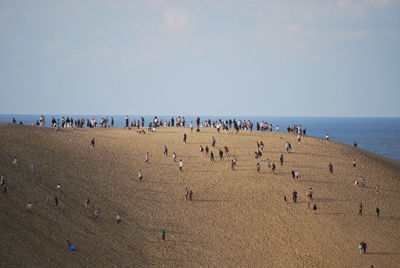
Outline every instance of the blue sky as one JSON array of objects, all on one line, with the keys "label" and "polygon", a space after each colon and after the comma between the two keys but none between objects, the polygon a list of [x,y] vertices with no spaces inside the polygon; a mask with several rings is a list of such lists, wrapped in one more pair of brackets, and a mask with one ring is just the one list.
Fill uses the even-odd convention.
[{"label": "blue sky", "polygon": [[43,114],[177,115],[268,116],[400,116],[400,1],[384,0],[295,1],[241,0],[201,1],[160,1],[156,0],[130,1],[2,1],[0,7],[0,113]]}]

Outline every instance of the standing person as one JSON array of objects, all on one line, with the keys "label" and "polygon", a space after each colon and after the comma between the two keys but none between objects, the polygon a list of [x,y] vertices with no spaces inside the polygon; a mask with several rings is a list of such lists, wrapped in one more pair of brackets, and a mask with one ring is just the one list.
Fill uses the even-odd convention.
[{"label": "standing person", "polygon": [[299,172],[297,170],[295,173],[295,178],[298,179],[299,177]]},{"label": "standing person", "polygon": [[317,211],[317,207],[315,203],[313,207],[313,213],[315,217]]},{"label": "standing person", "polygon": [[93,148],[95,145],[95,139],[94,137],[91,141],[91,143],[90,143]]},{"label": "standing person", "polygon": [[120,224],[121,222],[121,217],[119,213],[117,213],[116,220],[117,224]]},{"label": "standing person", "polygon": [[127,114],[125,120],[126,123],[125,128],[128,128],[129,124],[129,118]]},{"label": "standing person", "polygon": [[176,157],[177,157],[175,153],[175,151],[172,156],[173,157],[173,161],[176,162]]},{"label": "standing person", "polygon": [[214,159],[214,155],[213,151],[211,151],[210,156],[210,161],[212,162],[216,161]]},{"label": "standing person", "polygon": [[380,192],[380,186],[378,185],[375,190],[375,194],[378,195]]},{"label": "standing person", "polygon": [[300,145],[301,140],[301,136],[299,133],[297,136],[297,140]]},{"label": "standing person", "polygon": [[358,205],[359,211],[358,215],[362,215],[362,203],[361,203]]},{"label": "standing person", "polygon": [[275,173],[276,167],[274,163],[273,162],[271,168],[273,173]]},{"label": "standing person", "polygon": [[266,163],[267,167],[270,168],[271,168],[270,160],[268,159],[267,158]]},{"label": "standing person", "polygon": [[19,158],[15,157],[13,163],[13,165],[17,166],[18,164],[18,159]]},{"label": "standing person", "polygon": [[361,177],[361,183],[364,188],[365,185],[365,179],[362,175]]},{"label": "standing person", "polygon": [[216,141],[214,137],[212,137],[212,147],[215,147]]},{"label": "standing person", "polygon": [[296,190],[295,189],[292,193],[293,202],[296,203],[297,203],[297,196],[298,194]]},{"label": "standing person", "polygon": [[352,164],[354,169],[358,169],[356,167],[356,159],[353,159],[353,160]]},{"label": "standing person", "polygon": [[193,195],[193,194],[192,190],[189,190],[189,200],[192,201]]},{"label": "standing person", "polygon": [[326,134],[326,140],[329,140],[329,134]]},{"label": "standing person", "polygon": [[179,163],[179,170],[182,171],[183,165],[182,158]]},{"label": "standing person", "polygon": [[332,173],[333,173],[333,166],[331,162],[330,162],[328,166],[329,168],[329,172]]},{"label": "standing person", "polygon": [[236,156],[234,154],[232,161],[234,162],[234,166],[236,167]]},{"label": "standing person", "polygon": [[353,143],[354,148],[355,147],[357,147],[357,142],[355,140]]},{"label": "standing person", "polygon": [[2,188],[5,183],[5,174],[3,173],[1,177],[1,187],[2,185]]},{"label": "standing person", "polygon": [[364,241],[362,242],[363,248],[363,253],[366,254],[367,245]]},{"label": "standing person", "polygon": [[143,177],[143,175],[141,171],[142,170],[139,170],[138,175],[139,181],[142,181]]},{"label": "standing person", "polygon": [[168,154],[168,149],[165,145],[164,148],[164,156],[166,156],[167,158]]},{"label": "standing person", "polygon": [[379,220],[380,213],[380,210],[377,206],[376,209],[376,215]]},{"label": "standing person", "polygon": [[57,208],[58,210],[59,200],[56,196],[55,199],[55,205]]},{"label": "standing person", "polygon": [[147,152],[145,156],[145,163],[149,164],[149,153]]},{"label": "standing person", "polygon": [[191,121],[189,125],[190,127],[190,131],[192,134],[193,130],[193,122]]},{"label": "standing person", "polygon": [[27,205],[27,212],[31,212],[32,210],[32,205],[30,201]]},{"label": "standing person", "polygon": [[90,200],[88,196],[85,202],[85,209],[88,209],[90,205]]},{"label": "standing person", "polygon": [[35,167],[35,165],[33,161],[30,166],[31,169],[33,170]]},{"label": "standing person", "polygon": [[260,166],[261,168],[259,161],[256,165],[257,171],[258,173],[260,170]]},{"label": "standing person", "polygon": [[7,185],[5,182],[3,185],[3,193],[6,194],[8,189],[7,186]]},{"label": "standing person", "polygon": [[231,170],[234,170],[235,168],[235,163],[233,159],[232,158],[231,165]]},{"label": "standing person", "polygon": [[280,165],[282,166],[284,161],[284,157],[282,153],[279,160],[280,160]]},{"label": "standing person", "polygon": [[361,242],[359,245],[360,256],[361,255],[363,255],[364,251],[364,247],[363,243],[365,242]]},{"label": "standing person", "polygon": [[183,138],[183,143],[186,144],[186,141],[187,137],[186,133],[184,133]]},{"label": "standing person", "polygon": [[189,192],[187,188],[186,188],[184,193],[185,195],[185,200],[189,199],[188,198],[188,196]]},{"label": "standing person", "polygon": [[58,183],[57,186],[57,190],[60,190],[61,188],[60,183]]},{"label": "standing person", "polygon": [[99,209],[95,210],[94,215],[94,219],[96,219],[96,221],[99,217],[99,210],[97,210]]},{"label": "standing person", "polygon": [[200,145],[200,154],[202,158],[203,156],[204,148]]},{"label": "standing person", "polygon": [[206,144],[205,151],[206,156],[209,156],[209,148]]},{"label": "standing person", "polygon": [[115,118],[111,117],[111,127],[114,127],[114,119]]},{"label": "standing person", "polygon": [[291,171],[292,177],[294,180],[295,178],[295,171],[293,170]]},{"label": "standing person", "polygon": [[164,229],[162,229],[161,233],[162,237],[162,240],[165,240],[165,237],[166,233]]}]

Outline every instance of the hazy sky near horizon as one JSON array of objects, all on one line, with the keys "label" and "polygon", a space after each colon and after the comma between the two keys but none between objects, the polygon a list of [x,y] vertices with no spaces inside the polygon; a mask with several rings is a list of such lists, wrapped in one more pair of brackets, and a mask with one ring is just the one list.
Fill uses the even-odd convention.
[{"label": "hazy sky near horizon", "polygon": [[400,0],[305,0],[270,1],[266,0],[176,1],[146,0],[138,1],[2,1],[0,7],[0,114],[43,114],[177,115],[274,116],[400,116]]}]

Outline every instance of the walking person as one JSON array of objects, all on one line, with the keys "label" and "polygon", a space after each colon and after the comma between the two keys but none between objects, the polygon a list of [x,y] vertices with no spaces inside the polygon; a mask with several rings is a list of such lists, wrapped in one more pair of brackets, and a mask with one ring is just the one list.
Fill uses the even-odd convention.
[{"label": "walking person", "polygon": [[365,185],[365,179],[362,175],[361,177],[361,183],[364,188]]},{"label": "walking person", "polygon": [[30,201],[27,205],[27,212],[32,212],[32,205]]},{"label": "walking person", "polygon": [[380,212],[380,210],[377,206],[376,208],[376,216],[379,220]]},{"label": "walking person", "polygon": [[165,145],[164,148],[164,156],[166,156],[167,158],[168,154],[168,149]]},{"label": "walking person", "polygon": [[141,171],[142,170],[139,170],[138,175],[139,181],[142,181],[143,177],[143,175]]},{"label": "walking person", "polygon": [[361,203],[358,205],[359,211],[358,215],[362,215],[362,211],[363,207],[362,209],[362,203]]},{"label": "walking person", "polygon": [[279,160],[280,162],[281,167],[282,166],[284,161],[284,157],[282,153]]},{"label": "walking person", "polygon": [[93,147],[95,146],[95,139],[94,137],[91,141],[90,145]]},{"label": "walking person", "polygon": [[210,161],[212,162],[216,161],[214,159],[214,155],[213,151],[211,151],[210,156]]},{"label": "walking person", "polygon": [[192,190],[189,190],[189,196],[188,194],[189,200],[190,201],[192,201],[193,195],[193,194]]},{"label": "walking person", "polygon": [[256,165],[257,171],[258,173],[260,170],[260,166],[261,168],[259,161]]},{"label": "walking person", "polygon": [[117,213],[116,220],[117,224],[120,224],[121,222],[121,217],[119,213]]},{"label": "walking person", "polygon": [[330,162],[328,166],[329,168],[329,172],[332,173],[333,173],[333,166],[331,162]]},{"label": "walking person", "polygon": [[182,159],[181,161],[180,159],[179,166],[179,170],[182,171],[183,165]]},{"label": "walking person", "polygon": [[296,203],[297,203],[297,196],[298,194],[296,190],[295,189],[292,193],[293,202]]},{"label": "walking person", "polygon": [[356,159],[353,159],[353,160],[352,164],[354,169],[357,169],[356,164]]},{"label": "walking person", "polygon": [[172,156],[173,157],[173,161],[176,162],[176,157],[177,157],[175,153],[175,151]]},{"label": "walking person", "polygon": [[59,200],[56,196],[55,198],[55,205],[58,210],[59,206],[58,208],[59,203]]},{"label": "walking person", "polygon": [[183,143],[186,144],[186,141],[187,137],[186,133],[184,133],[183,138]]},{"label": "walking person", "polygon": [[187,201],[189,192],[187,188],[186,188],[184,193],[185,197],[186,202]]},{"label": "walking person", "polygon": [[292,177],[294,180],[295,178],[295,171],[293,170],[291,171]]},{"label": "walking person", "polygon": [[149,153],[147,152],[145,156],[145,163],[149,164]]},{"label": "walking person", "polygon": [[235,167],[235,163],[233,159],[232,158],[231,165],[231,170],[234,171]]}]

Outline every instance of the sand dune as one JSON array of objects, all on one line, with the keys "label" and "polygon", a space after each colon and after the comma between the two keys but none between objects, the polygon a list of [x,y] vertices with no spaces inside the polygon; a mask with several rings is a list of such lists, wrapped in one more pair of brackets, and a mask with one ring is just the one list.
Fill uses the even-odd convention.
[{"label": "sand dune", "polygon": [[[242,131],[237,135],[230,133],[226,135],[210,128],[191,133],[188,128],[159,128],[155,132],[143,134],[121,128],[61,130],[20,125],[0,124],[1,147],[0,172],[5,174],[8,192],[0,195],[0,224],[2,232],[0,237],[1,267],[281,267],[397,267],[400,262],[400,211],[398,207],[400,196],[400,163],[351,146],[306,136],[298,145],[296,135],[281,133],[266,133]],[[265,142],[260,172],[256,170],[257,160],[253,157],[257,141]],[[306,190],[312,186],[315,198],[310,205],[319,207],[315,216],[307,207]],[[209,146],[215,155],[215,162],[211,162],[209,157],[200,157],[200,146]],[[358,246],[361,241],[367,242],[367,254],[360,256]],[[226,146],[230,149],[229,155],[220,160],[217,152]],[[265,166],[267,157],[278,166],[275,173]],[[184,191],[187,187],[194,192],[192,201],[185,201]],[[360,180],[360,175],[366,178],[366,186],[352,186],[355,180]],[[234,154],[237,158],[236,170],[232,171],[229,165]],[[294,204],[291,198],[292,190],[299,192],[298,203]],[[67,238],[78,248],[74,253],[67,248]],[[291,169],[300,172],[299,180],[292,180]],[[285,149],[286,140],[292,144],[292,153],[287,153]],[[96,208],[100,211],[98,220],[91,219]],[[358,203],[363,203],[363,215],[358,215]],[[121,214],[122,224],[115,223],[117,212]],[[90,196],[90,208],[85,210],[84,202]],[[32,201],[32,213],[26,211],[27,203]],[[215,149],[210,146],[213,135],[217,141]],[[179,172],[178,163],[182,158],[184,171]],[[166,241],[160,239],[162,229],[166,230]],[[15,156],[20,160],[18,166],[11,165]],[[381,210],[380,220],[375,215],[376,206]],[[59,210],[54,205],[55,195],[59,198]],[[163,155],[164,145],[168,146],[168,158]],[[334,173],[329,173],[328,163],[333,163]],[[187,144],[182,143],[183,133],[187,133]],[[149,152],[149,165],[144,162],[146,152]],[[284,154],[284,165],[279,164],[280,154]],[[143,172],[143,182],[138,179],[138,170]],[[172,153],[177,153],[177,163],[173,162]],[[357,161],[357,170],[352,167],[352,159]],[[380,194],[374,194],[377,184],[381,189]],[[96,142],[94,147],[89,146],[93,136]],[[30,168],[31,161],[35,163],[35,169]],[[58,182],[62,189],[56,188]]]}]

